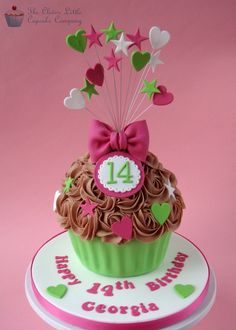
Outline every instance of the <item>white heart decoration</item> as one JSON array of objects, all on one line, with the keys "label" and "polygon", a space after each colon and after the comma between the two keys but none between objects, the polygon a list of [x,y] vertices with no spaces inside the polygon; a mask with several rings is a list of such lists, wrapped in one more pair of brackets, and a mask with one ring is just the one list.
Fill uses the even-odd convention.
[{"label": "white heart decoration", "polygon": [[77,110],[85,108],[85,100],[82,93],[79,89],[75,88],[73,88],[70,92],[70,96],[66,97],[64,100],[64,105],[68,108],[73,110]]},{"label": "white heart decoration", "polygon": [[149,38],[151,45],[153,49],[159,49],[161,48],[168,43],[170,39],[170,35],[168,31],[162,31],[156,26],[155,26],[151,28],[149,32]]},{"label": "white heart decoration", "polygon": [[54,196],[53,205],[53,211],[56,212],[56,208],[57,210],[56,205],[57,200],[60,195],[60,191],[56,191]]}]

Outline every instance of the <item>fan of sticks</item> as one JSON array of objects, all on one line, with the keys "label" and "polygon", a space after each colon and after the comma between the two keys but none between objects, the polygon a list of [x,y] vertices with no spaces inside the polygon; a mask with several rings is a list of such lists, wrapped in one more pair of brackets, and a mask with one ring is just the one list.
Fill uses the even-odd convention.
[{"label": "fan of sticks", "polygon": [[[68,96],[64,99],[64,105],[70,109],[79,110],[83,109],[97,119],[111,125],[114,130],[118,132],[122,130],[129,124],[135,121],[147,112],[152,107],[167,105],[172,102],[174,98],[172,93],[168,92],[165,86],[157,84],[156,72],[158,65],[163,64],[160,58],[161,49],[169,42],[170,38],[169,32],[163,31],[157,26],[152,27],[149,32],[149,37],[142,36],[139,28],[135,34],[125,33],[123,29],[116,28],[113,21],[108,27],[99,31],[97,31],[92,24],[90,33],[86,33],[84,29],[77,30],[75,34],[71,34],[67,35],[66,40],[67,45],[77,52],[81,53],[81,57],[85,62],[87,70],[84,74],[83,86],[78,88],[73,88]],[[99,113],[95,110],[99,108]]]}]

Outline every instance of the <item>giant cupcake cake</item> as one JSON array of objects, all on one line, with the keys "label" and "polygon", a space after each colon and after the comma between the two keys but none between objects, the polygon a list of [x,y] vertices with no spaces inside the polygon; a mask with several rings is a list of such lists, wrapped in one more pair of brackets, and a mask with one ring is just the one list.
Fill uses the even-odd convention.
[{"label": "giant cupcake cake", "polygon": [[[65,182],[71,181],[70,187],[63,185],[56,204],[56,211],[59,215],[59,220],[63,228],[68,230],[75,250],[82,263],[90,269],[101,274],[113,276],[128,276],[139,275],[153,270],[160,265],[164,257],[171,234],[180,224],[184,207],[184,203],[180,192],[176,186],[176,178],[174,174],[163,167],[154,154],[148,152],[145,160],[142,164],[144,171],[144,182],[141,189],[133,195],[126,197],[112,197],[99,190],[94,179],[95,166],[88,155],[75,161],[67,171]],[[91,208],[84,210],[83,206],[91,204]]]},{"label": "giant cupcake cake", "polygon": [[[181,221],[184,203],[177,185],[175,175],[163,167],[155,155],[149,151],[149,134],[147,125],[145,121],[135,121],[142,113],[135,105],[134,98],[130,106],[124,107],[121,100],[117,98],[118,107],[108,110],[111,120],[111,126],[97,119],[93,119],[88,136],[88,155],[75,161],[68,170],[56,204],[56,211],[59,215],[59,220],[63,228],[68,230],[74,248],[81,262],[92,271],[105,275],[114,276],[131,276],[143,274],[152,271],[161,264],[165,255],[170,237],[172,232],[177,229]],[[122,73],[120,66],[127,59],[115,54],[123,53],[128,59],[128,49],[138,47],[141,51],[141,44],[148,39],[142,36],[139,29],[135,35],[126,34],[129,40],[125,39],[123,30],[116,29],[113,23],[108,28],[103,30],[107,42],[113,43],[116,47],[111,49],[111,55],[103,57],[108,66],[106,70],[100,56],[94,68],[88,68],[85,77],[85,86],[80,89],[73,89],[70,94],[65,100],[65,106],[71,109],[86,108],[83,93],[87,93],[89,99],[101,96],[96,87],[107,86],[106,76],[112,71],[114,79],[122,79],[118,76],[114,77],[115,70],[121,77]],[[167,92],[165,86],[158,86],[156,80],[150,82],[146,79],[142,79],[143,88],[139,90],[136,96],[137,101],[140,93],[144,100],[146,94],[154,106],[169,104],[173,99],[173,95]],[[84,30],[78,30],[75,35],[67,35],[67,44],[76,51],[84,52],[88,39],[90,48],[94,47],[98,55],[97,47],[102,47],[101,38],[103,32],[97,32],[91,25],[91,33],[86,35]],[[159,58],[160,52],[132,51],[130,67],[137,73],[141,71],[147,76],[151,67],[155,71],[157,64],[162,62]],[[150,31],[150,40],[154,50],[163,47],[169,40],[169,33],[154,26]],[[120,89],[118,93],[121,99],[122,88],[120,82]],[[132,263],[129,262],[128,256],[132,256]],[[120,81],[113,86],[117,89]],[[79,48],[83,42],[84,48]],[[142,252],[142,258],[138,257]]]},{"label": "giant cupcake cake", "polygon": [[[157,83],[156,71],[159,64],[163,64],[160,55],[161,49],[169,42],[170,34],[155,26],[150,29],[148,37],[143,36],[138,29],[135,34],[125,33],[123,29],[117,29],[112,22],[108,27],[99,31],[92,26],[90,33],[80,29],[66,37],[67,45],[80,55],[87,67],[84,73],[83,86],[71,89],[69,95],[64,100],[64,105],[78,116],[83,112],[93,116],[87,135],[88,141],[87,154],[74,160],[62,179],[62,183],[54,198],[54,208],[59,224],[64,230],[43,245],[36,254],[31,264],[31,282],[33,294],[39,306],[69,329],[77,328],[102,330],[159,329],[177,323],[192,314],[201,304],[208,292],[209,280],[209,268],[205,258],[195,245],[174,232],[180,225],[185,205],[174,174],[163,166],[156,155],[150,151],[149,143],[151,139],[147,123],[143,117],[151,108],[153,118],[175,99],[164,85]],[[97,100],[103,100],[103,107],[96,104]]]}]

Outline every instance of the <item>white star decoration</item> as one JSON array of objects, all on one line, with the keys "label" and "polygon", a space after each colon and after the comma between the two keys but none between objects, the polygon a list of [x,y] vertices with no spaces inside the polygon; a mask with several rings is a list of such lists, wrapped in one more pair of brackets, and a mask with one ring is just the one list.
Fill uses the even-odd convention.
[{"label": "white star decoration", "polygon": [[124,37],[124,33],[122,33],[119,40],[111,40],[116,46],[115,53],[121,52],[122,51],[127,57],[128,53],[128,50],[127,50],[130,45],[134,43],[130,41],[126,41]]},{"label": "white star decoration", "polygon": [[57,208],[56,206],[57,200],[60,195],[60,191],[56,191],[54,196],[53,207],[53,211],[56,212]]},{"label": "white star decoration", "polygon": [[152,69],[152,72],[154,72],[156,68],[157,65],[160,64],[164,64],[164,62],[160,60],[159,55],[160,57],[160,51],[157,52],[151,56],[149,63]]},{"label": "white star decoration", "polygon": [[169,198],[172,197],[175,199],[175,197],[174,193],[175,189],[171,184],[169,179],[168,178],[167,183],[164,184],[165,186],[168,190]]}]

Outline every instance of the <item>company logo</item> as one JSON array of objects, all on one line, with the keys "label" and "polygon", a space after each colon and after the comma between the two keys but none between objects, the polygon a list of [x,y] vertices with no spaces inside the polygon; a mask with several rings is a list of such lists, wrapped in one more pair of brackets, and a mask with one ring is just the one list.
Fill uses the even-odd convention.
[{"label": "company logo", "polygon": [[21,26],[22,23],[24,19],[24,13],[23,11],[18,9],[17,7],[13,5],[11,10],[8,10],[5,14],[5,18],[8,26],[11,27],[17,27]]},{"label": "company logo", "polygon": [[24,19],[25,23],[37,25],[46,24],[51,24],[56,23],[54,24],[63,23],[69,25],[75,24],[78,26],[82,24],[81,17],[82,14],[80,8],[76,7],[53,8],[45,6],[43,7],[28,7],[25,12],[19,9],[14,5],[13,5],[11,9],[6,12],[5,15],[6,22],[9,27],[20,27]]}]

